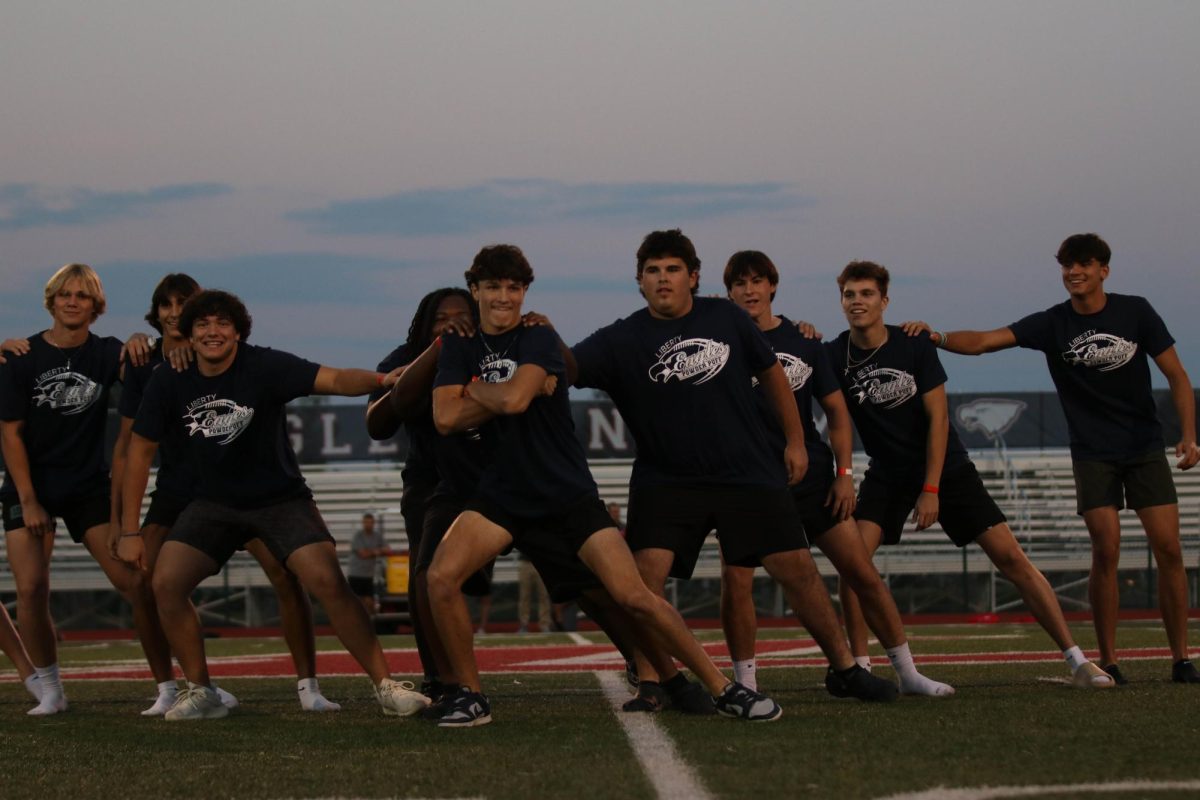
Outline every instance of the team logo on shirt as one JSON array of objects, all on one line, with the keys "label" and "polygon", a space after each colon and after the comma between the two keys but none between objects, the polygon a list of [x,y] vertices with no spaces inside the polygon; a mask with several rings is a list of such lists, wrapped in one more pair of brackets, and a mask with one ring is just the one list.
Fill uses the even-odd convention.
[{"label": "team logo on shirt", "polygon": [[69,371],[64,366],[47,371],[39,376],[35,384],[33,398],[36,407],[47,406],[55,410],[62,410],[63,416],[80,414],[93,405],[101,395],[101,385],[93,381],[85,375]]},{"label": "team logo on shirt", "polygon": [[480,380],[489,383],[504,383],[512,379],[518,366],[514,360],[502,357],[495,357],[484,360],[480,365]]},{"label": "team logo on shirt", "polygon": [[1061,355],[1069,366],[1080,365],[1097,369],[1102,372],[1112,371],[1125,365],[1132,359],[1137,350],[1137,344],[1111,334],[1090,330],[1069,342],[1069,349]]},{"label": "team logo on shirt", "polygon": [[[795,392],[803,388],[813,373],[813,368],[797,356],[788,353],[778,352],[777,356],[788,380],[791,390]],[[757,377],[752,377],[752,386],[757,387],[759,383]]]},{"label": "team logo on shirt", "polygon": [[219,445],[225,445],[235,440],[249,425],[255,409],[239,405],[228,399],[218,398],[214,395],[206,395],[191,402],[186,408],[184,419],[189,437],[198,434],[206,438],[216,438]]},{"label": "team logo on shirt", "polygon": [[668,383],[672,379],[698,385],[709,381],[721,371],[728,361],[731,351],[729,344],[708,339],[697,338],[685,339],[677,336],[667,341],[656,353],[657,362],[651,366],[648,372],[650,379],[654,382]]},{"label": "team logo on shirt", "polygon": [[917,384],[914,376],[904,371],[891,368],[870,366],[856,373],[854,382],[850,388],[850,393],[861,405],[868,400],[874,405],[887,409],[895,408],[917,395]]}]

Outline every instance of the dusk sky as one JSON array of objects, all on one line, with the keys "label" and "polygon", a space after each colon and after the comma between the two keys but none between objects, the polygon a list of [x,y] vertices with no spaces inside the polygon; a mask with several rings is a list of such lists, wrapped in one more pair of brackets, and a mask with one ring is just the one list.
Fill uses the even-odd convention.
[{"label": "dusk sky", "polygon": [[[633,254],[647,230],[678,226],[694,238],[703,262],[701,291],[716,294],[724,261],[739,248],[767,251],[783,273],[775,310],[835,333],[843,329],[834,276],[849,259],[876,259],[894,273],[889,322],[921,317],[944,329],[1000,326],[1065,299],[1054,254],[1065,235],[1096,230],[1114,247],[1109,291],[1146,295],[1165,318],[1194,382],[1200,381],[1200,314],[1196,314],[1200,213],[1200,2],[974,2],[471,2],[147,2],[7,4],[0,38],[0,337],[32,334],[50,324],[40,300],[45,279],[64,262],[85,261],[101,272],[111,303],[96,332],[122,336],[141,328],[153,285],[165,272],[180,271],[243,296],[255,318],[253,340],[336,366],[372,366],[403,337],[422,293],[459,283],[474,253],[486,243],[521,245],[537,273],[525,307],[549,314],[569,344],[639,307]],[[1050,388],[1041,356],[1020,351],[978,359],[945,356],[951,392]]]}]

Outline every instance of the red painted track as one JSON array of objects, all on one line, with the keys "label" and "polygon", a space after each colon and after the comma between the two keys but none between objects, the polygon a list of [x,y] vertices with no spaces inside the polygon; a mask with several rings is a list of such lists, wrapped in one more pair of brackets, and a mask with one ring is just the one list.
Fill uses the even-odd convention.
[{"label": "red painted track", "polygon": [[[476,651],[481,671],[487,673],[536,672],[549,673],[584,672],[619,669],[624,661],[610,645],[553,645],[479,646]],[[288,677],[295,674],[290,656],[283,654],[209,658],[210,673],[219,678],[263,678]],[[811,639],[759,641],[758,647],[759,668],[824,666],[826,662]],[[983,664],[1061,662],[1063,657],[1056,651],[996,651],[976,653],[917,654],[918,664]],[[143,663],[123,661],[102,665],[64,669],[64,676],[72,680],[150,680],[151,676]],[[363,673],[346,652],[323,652],[318,655],[318,674],[323,677],[340,675],[355,676]],[[415,650],[391,650],[386,653],[392,672],[398,675],[420,674],[421,669]],[[1168,648],[1121,650],[1121,660],[1170,658]],[[730,666],[724,644],[712,643],[704,646],[720,666]],[[0,680],[16,679],[10,675]]]}]

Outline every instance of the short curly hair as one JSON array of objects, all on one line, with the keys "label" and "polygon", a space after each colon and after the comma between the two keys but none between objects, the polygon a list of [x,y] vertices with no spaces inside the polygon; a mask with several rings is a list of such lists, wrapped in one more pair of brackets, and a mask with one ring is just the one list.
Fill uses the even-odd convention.
[{"label": "short curly hair", "polygon": [[248,340],[252,327],[252,319],[244,304],[236,295],[220,290],[202,290],[188,299],[182,311],[178,327],[185,337],[190,337],[194,323],[198,319],[211,316],[223,317],[230,320],[241,337],[242,342]]}]

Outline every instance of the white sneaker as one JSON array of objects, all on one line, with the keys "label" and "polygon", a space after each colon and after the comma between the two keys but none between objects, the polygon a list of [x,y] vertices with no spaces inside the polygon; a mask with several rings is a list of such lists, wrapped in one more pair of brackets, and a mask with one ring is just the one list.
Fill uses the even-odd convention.
[{"label": "white sneaker", "polygon": [[177,702],[178,691],[168,691],[159,693],[154,704],[150,707],[140,712],[141,716],[154,717],[164,716],[169,709]]},{"label": "white sneaker", "polygon": [[200,719],[215,719],[224,717],[228,715],[229,709],[223,704],[217,691],[210,687],[198,686],[190,686],[185,690],[179,693],[176,703],[163,715],[166,721],[182,721]]},{"label": "white sneaker", "polygon": [[299,695],[302,710],[316,712],[335,712],[341,710],[341,705],[323,696],[319,691],[315,692],[300,690]]},{"label": "white sneaker", "polygon": [[1072,685],[1076,688],[1086,688],[1105,689],[1115,687],[1115,680],[1092,661],[1086,661],[1075,670],[1072,680]]},{"label": "white sneaker", "polygon": [[213,687],[223,706],[228,709],[232,710],[239,706],[239,701],[234,695],[214,684]]},{"label": "white sneaker", "polygon": [[67,711],[68,705],[67,700],[64,693],[58,692],[49,692],[43,691],[43,695],[38,705],[26,713],[31,716],[47,716]]},{"label": "white sneaker", "polygon": [[376,695],[385,715],[407,717],[415,714],[430,705],[431,701],[428,697],[414,690],[414,684],[410,682],[401,682],[390,679],[385,679],[375,688]]}]

